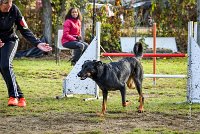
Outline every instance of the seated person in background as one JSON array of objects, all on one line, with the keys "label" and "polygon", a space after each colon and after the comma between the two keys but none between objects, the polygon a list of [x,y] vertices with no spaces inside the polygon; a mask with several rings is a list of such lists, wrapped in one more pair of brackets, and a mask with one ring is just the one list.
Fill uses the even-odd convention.
[{"label": "seated person in background", "polygon": [[62,43],[63,47],[71,49],[74,49],[73,54],[73,56],[71,60],[71,64],[73,65],[77,64],[76,63],[84,52],[87,49],[88,45],[87,43],[82,41],[81,32],[81,21],[82,17],[78,8],[71,8],[68,12],[66,16],[65,17],[65,21],[63,25],[63,30]]}]

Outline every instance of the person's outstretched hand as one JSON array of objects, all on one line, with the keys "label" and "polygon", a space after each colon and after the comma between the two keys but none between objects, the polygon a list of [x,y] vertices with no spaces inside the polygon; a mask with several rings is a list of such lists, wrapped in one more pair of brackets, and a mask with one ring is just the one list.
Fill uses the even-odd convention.
[{"label": "person's outstretched hand", "polygon": [[0,38],[0,48],[4,46],[4,44],[1,40]]},{"label": "person's outstretched hand", "polygon": [[48,52],[52,50],[52,47],[49,46],[49,44],[43,43],[39,43],[37,46],[39,49],[45,52]]}]

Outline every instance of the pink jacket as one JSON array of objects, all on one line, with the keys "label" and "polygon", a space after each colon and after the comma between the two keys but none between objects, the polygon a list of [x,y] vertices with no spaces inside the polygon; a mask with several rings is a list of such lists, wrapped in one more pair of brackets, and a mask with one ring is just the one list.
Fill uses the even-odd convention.
[{"label": "pink jacket", "polygon": [[72,18],[68,19],[64,22],[63,27],[63,34],[61,42],[62,40],[62,44],[64,44],[64,43],[77,40],[75,37],[77,36],[81,36],[81,21],[79,19],[75,19]]}]

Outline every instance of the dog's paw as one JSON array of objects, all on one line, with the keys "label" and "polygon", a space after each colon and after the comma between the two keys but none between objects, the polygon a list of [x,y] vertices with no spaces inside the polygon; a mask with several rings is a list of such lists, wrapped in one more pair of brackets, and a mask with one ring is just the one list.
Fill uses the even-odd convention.
[{"label": "dog's paw", "polygon": [[143,113],[144,111],[145,110],[138,109],[138,113]]},{"label": "dog's paw", "polygon": [[105,116],[105,113],[100,112],[102,113],[97,112],[96,114],[98,115],[96,116],[103,117]]},{"label": "dog's paw", "polygon": [[144,110],[143,106],[139,106],[138,111],[138,113],[143,113],[144,111]]},{"label": "dog's paw", "polygon": [[121,105],[124,107],[125,107],[131,104],[131,102],[127,100],[126,102]]}]

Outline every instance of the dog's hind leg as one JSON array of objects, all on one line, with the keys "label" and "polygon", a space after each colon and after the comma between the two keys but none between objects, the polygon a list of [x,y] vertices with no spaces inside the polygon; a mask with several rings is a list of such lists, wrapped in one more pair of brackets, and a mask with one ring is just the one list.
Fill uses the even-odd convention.
[{"label": "dog's hind leg", "polygon": [[142,79],[138,78],[139,77],[134,77],[134,80],[136,87],[137,90],[139,95],[139,100],[140,104],[138,110],[139,114],[140,113],[144,111],[144,98],[142,92]]},{"label": "dog's hind leg", "polygon": [[130,102],[126,100],[126,88],[125,83],[120,89],[120,91],[122,99],[122,106],[125,107],[130,104]]}]

